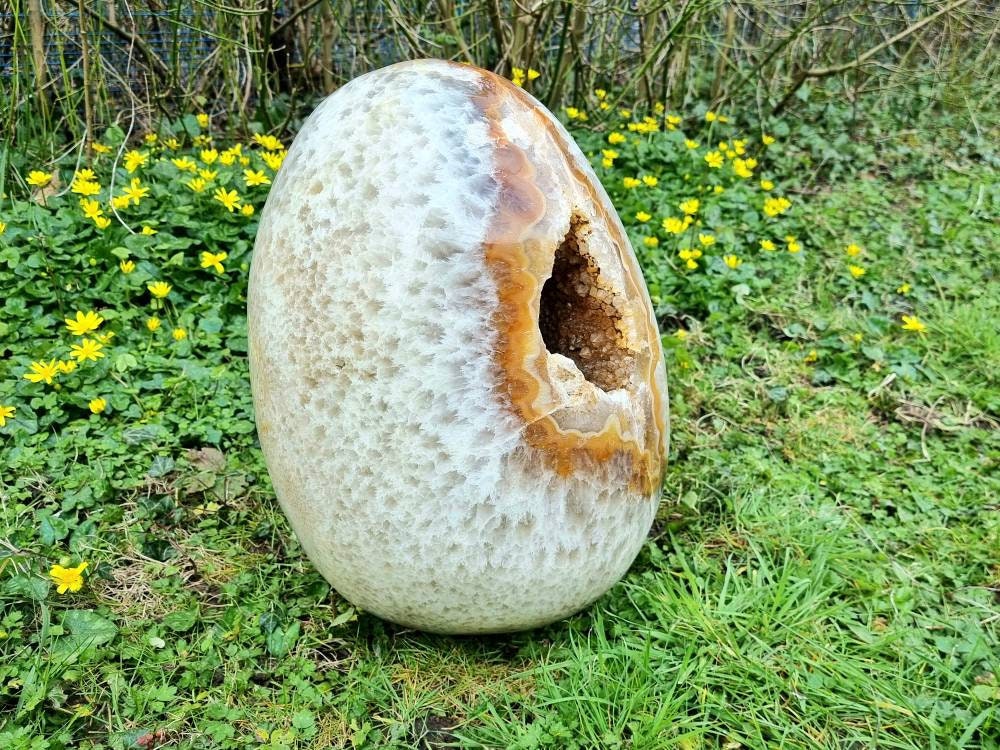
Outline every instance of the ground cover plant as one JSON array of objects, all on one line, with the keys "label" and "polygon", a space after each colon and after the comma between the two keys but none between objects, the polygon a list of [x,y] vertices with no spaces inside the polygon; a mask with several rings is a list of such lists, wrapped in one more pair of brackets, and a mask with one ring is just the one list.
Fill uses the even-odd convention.
[{"label": "ground cover plant", "polygon": [[353,610],[308,564],[276,505],[255,440],[246,366],[245,284],[257,217],[286,148],[273,134],[228,134],[198,112],[135,134],[112,127],[88,148],[52,164],[34,164],[13,153],[0,222],[0,748],[480,748],[997,747],[1000,743],[1000,290],[996,132],[978,132],[961,117],[904,103],[863,126],[838,102],[820,99],[821,118],[760,119],[735,111],[624,109],[600,88],[562,113],[618,208],[646,274],[665,344],[671,388],[672,446],[663,506],[651,538],[627,578],[586,612],[540,631],[503,637],[444,638],[405,631]]}]

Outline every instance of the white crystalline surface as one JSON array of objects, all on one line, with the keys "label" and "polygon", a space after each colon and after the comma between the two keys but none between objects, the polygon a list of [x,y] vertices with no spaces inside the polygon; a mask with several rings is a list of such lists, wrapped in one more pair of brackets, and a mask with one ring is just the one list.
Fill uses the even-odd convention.
[{"label": "white crystalline surface", "polygon": [[[524,441],[524,423],[509,407],[496,363],[498,287],[485,265],[483,248],[499,199],[495,145],[482,114],[472,100],[479,72],[459,66],[422,62],[395,66],[358,78],[324,101],[304,124],[276,178],[263,213],[252,266],[249,308],[251,375],[261,444],[279,501],[310,559],[341,595],[368,611],[401,624],[435,632],[480,633],[526,629],[565,617],[596,599],[624,574],[645,539],[656,510],[660,490],[639,498],[627,484],[584,472],[561,475]],[[549,358],[571,390],[582,382],[600,403],[626,399],[623,389],[605,393],[585,382],[568,358],[553,353]],[[531,133],[510,135],[528,147]],[[567,232],[569,211],[553,236]]]}]

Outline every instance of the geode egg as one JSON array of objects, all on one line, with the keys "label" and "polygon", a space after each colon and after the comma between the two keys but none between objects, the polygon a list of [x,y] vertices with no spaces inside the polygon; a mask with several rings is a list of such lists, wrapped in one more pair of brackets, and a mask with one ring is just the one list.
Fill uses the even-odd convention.
[{"label": "geode egg", "polygon": [[607,195],[569,134],[538,101],[503,78],[469,66],[427,60],[397,64],[360,77],[326,98],[304,124],[276,177],[262,215],[250,274],[249,315],[251,380],[260,442],[278,500],[310,559],[341,595],[365,610],[397,623],[437,633],[486,633],[528,629],[568,616],[597,599],[625,573],[646,538],[658,506],[668,433],[665,373],[658,331],[647,290],[628,239]]}]

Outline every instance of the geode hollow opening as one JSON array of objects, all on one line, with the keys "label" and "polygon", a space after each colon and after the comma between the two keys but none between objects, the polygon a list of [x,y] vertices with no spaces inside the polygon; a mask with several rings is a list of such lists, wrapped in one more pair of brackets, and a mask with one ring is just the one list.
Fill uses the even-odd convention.
[{"label": "geode hollow opening", "polygon": [[606,392],[624,387],[628,383],[634,367],[634,360],[623,345],[619,329],[621,325],[620,296],[602,276],[596,260],[587,253],[585,236],[589,223],[578,213],[573,213],[567,234],[555,251],[552,274],[542,287],[539,312],[539,328],[547,350],[567,357],[573,361],[587,380]]}]

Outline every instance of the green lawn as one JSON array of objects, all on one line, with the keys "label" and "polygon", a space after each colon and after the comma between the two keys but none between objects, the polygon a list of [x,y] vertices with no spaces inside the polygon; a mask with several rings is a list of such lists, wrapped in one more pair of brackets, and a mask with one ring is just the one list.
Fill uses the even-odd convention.
[{"label": "green lawn", "polygon": [[[778,143],[765,149],[756,124],[708,125],[700,109],[674,131],[624,132],[625,143],[608,144],[609,128],[577,132],[633,235],[662,322],[671,392],[672,444],[660,518],[629,575],[589,610],[538,632],[491,638],[449,638],[406,631],[354,610],[309,566],[275,502],[254,436],[246,364],[245,284],[256,219],[268,187],[247,185],[243,169],[271,176],[276,152],[251,143],[223,158],[234,139],[215,133],[215,159],[194,116],[162,126],[157,142],[130,146],[147,161],[109,181],[121,133],[107,132],[111,152],[92,159],[102,217],[135,177],[138,200],[119,212],[137,233],[84,216],[75,194],[8,181],[0,213],[0,405],[15,409],[0,429],[0,749],[89,748],[721,748],[997,748],[1000,744],[1000,187],[993,136],[931,114],[910,129],[874,124],[849,136],[836,112],[817,124],[769,123]],[[37,383],[25,378],[34,363],[70,360],[79,340],[62,321],[93,309],[105,320],[90,336],[104,355]],[[741,136],[758,164],[751,179],[709,166],[704,155]],[[58,592],[49,570],[87,562],[80,591]],[[660,225],[693,196],[701,202],[691,227],[676,235]],[[762,209],[767,195],[789,196],[792,207],[771,218]],[[200,192],[184,159],[215,173]],[[256,210],[228,211],[215,189]],[[173,287],[162,302],[146,290],[154,280]],[[622,178],[646,175],[659,183],[626,188]],[[226,252],[221,274],[200,254]],[[57,165],[63,187],[73,178],[73,161]],[[678,252],[703,248],[692,269]],[[16,170],[44,169],[9,157]]]}]

